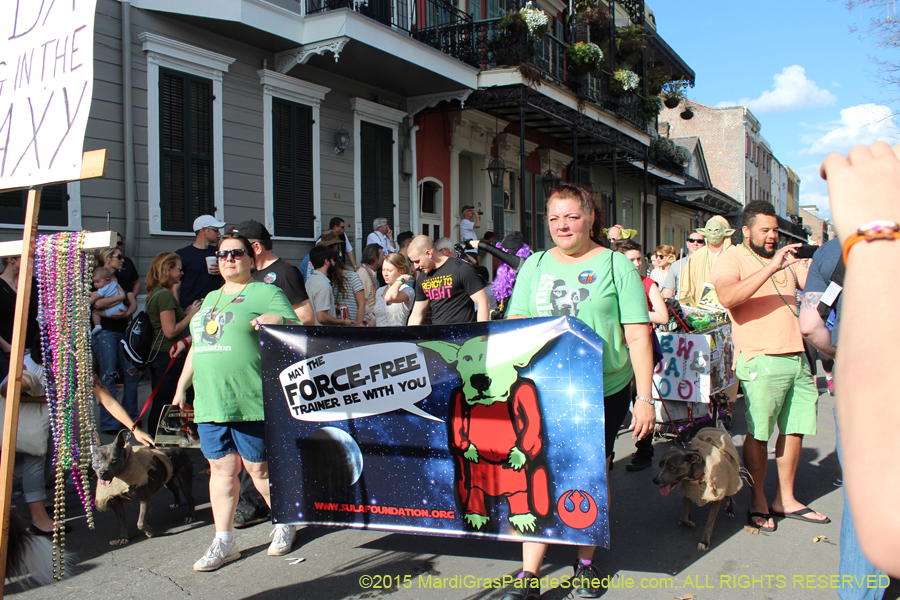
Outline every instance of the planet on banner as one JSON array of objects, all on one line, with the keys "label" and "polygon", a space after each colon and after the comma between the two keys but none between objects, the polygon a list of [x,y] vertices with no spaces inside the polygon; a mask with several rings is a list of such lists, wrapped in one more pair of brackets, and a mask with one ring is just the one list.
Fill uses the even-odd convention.
[{"label": "planet on banner", "polygon": [[442,535],[492,537],[497,539],[608,546],[608,503],[606,493],[601,339],[578,320],[565,317],[432,327],[396,328],[352,328],[264,326],[260,335],[273,515],[276,522],[320,524]]}]

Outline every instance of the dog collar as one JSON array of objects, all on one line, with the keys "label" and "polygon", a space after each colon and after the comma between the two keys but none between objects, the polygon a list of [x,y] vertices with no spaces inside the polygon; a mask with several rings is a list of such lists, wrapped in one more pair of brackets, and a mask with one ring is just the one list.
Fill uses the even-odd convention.
[{"label": "dog collar", "polygon": [[694,479],[684,479],[684,481],[695,482],[702,480],[703,474],[702,472],[701,475]]}]

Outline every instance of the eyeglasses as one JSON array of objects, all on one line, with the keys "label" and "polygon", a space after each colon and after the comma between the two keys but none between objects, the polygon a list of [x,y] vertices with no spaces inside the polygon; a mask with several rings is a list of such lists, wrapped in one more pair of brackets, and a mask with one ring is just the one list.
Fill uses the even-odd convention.
[{"label": "eyeglasses", "polygon": [[124,258],[123,254],[116,254],[114,255],[113,255],[109,258],[116,260],[123,260]]},{"label": "eyeglasses", "polygon": [[703,243],[704,239],[689,238],[688,237],[687,242],[692,243]]},{"label": "eyeglasses", "polygon": [[122,240],[118,240],[116,244],[119,248],[120,247],[124,245],[124,241]]},{"label": "eyeglasses", "polygon": [[219,228],[215,227],[207,227],[205,228],[214,232],[219,233]]},{"label": "eyeglasses", "polygon": [[235,260],[241,260],[247,254],[246,250],[239,248],[235,249],[227,250],[218,250],[215,254],[219,262],[224,261],[230,257]]},{"label": "eyeglasses", "polygon": [[651,255],[651,258],[660,259],[666,258],[665,257],[665,255],[659,254],[655,254]]}]

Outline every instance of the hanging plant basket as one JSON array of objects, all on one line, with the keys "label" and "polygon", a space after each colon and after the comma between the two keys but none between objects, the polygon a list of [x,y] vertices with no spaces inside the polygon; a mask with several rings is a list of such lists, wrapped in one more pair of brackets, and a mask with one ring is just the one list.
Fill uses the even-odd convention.
[{"label": "hanging plant basket", "polygon": [[680,114],[681,118],[685,120],[690,120],[694,115],[694,114],[690,107],[686,107]]},{"label": "hanging plant basket", "polygon": [[676,108],[680,102],[680,98],[675,96],[671,96],[664,99],[664,104],[667,108],[672,109]]}]

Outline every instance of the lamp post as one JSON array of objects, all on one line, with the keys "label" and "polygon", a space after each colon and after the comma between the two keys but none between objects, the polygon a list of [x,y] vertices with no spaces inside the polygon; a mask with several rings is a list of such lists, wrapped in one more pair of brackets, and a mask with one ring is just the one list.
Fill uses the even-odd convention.
[{"label": "lamp post", "polygon": [[488,171],[490,182],[492,188],[498,188],[502,186],[503,182],[503,177],[506,171],[505,163],[502,158],[498,156],[493,156],[488,165],[484,170]]},{"label": "lamp post", "polygon": [[552,169],[548,169],[542,176],[542,184],[545,198],[560,184],[560,179]]}]

